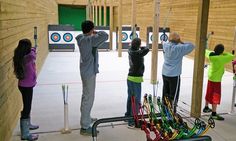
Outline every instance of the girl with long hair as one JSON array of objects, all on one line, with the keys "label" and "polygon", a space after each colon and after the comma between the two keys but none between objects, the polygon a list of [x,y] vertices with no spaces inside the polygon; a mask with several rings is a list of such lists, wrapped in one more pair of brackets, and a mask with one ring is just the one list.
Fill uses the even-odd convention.
[{"label": "girl with long hair", "polygon": [[20,90],[22,97],[23,105],[23,109],[21,112],[20,124],[21,134],[21,140],[26,140],[31,141],[39,139],[37,134],[30,134],[29,130],[31,130],[39,128],[39,126],[37,125],[32,125],[30,122],[30,115],[32,102],[33,94],[33,89],[36,84],[36,67],[35,63],[36,57],[36,47],[32,47],[31,41],[28,39],[23,39],[21,40],[20,40],[17,47],[14,52],[13,60],[14,72],[15,75],[18,80],[18,89]]}]

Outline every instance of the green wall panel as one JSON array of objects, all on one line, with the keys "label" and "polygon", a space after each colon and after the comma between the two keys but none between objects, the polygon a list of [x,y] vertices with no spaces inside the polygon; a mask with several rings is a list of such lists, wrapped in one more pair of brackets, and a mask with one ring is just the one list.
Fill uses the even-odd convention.
[{"label": "green wall panel", "polygon": [[[110,16],[110,10],[108,6],[106,9],[107,14],[106,12],[106,26],[109,26],[109,24],[110,20],[109,22]],[[102,7],[102,25],[104,25],[104,13],[103,15],[104,11],[104,7]]]},{"label": "green wall panel", "polygon": [[86,7],[79,7],[64,5],[59,5],[58,11],[60,12],[58,12],[59,18],[59,24],[70,24],[75,26],[76,30],[81,30],[81,24],[85,19],[86,21]]}]

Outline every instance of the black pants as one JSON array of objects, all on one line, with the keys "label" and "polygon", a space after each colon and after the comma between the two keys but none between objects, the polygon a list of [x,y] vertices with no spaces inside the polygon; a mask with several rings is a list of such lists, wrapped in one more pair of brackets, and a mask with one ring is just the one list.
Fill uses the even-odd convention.
[{"label": "black pants", "polygon": [[30,117],[31,108],[33,95],[33,87],[24,87],[18,86],[19,89],[22,95],[23,107],[23,109],[21,113],[21,119],[26,119]]},{"label": "black pants", "polygon": [[171,105],[175,106],[174,107],[174,112],[176,112],[176,108],[178,101],[179,97],[180,81],[180,76],[173,77],[169,77],[164,75],[162,75],[163,79],[163,92],[162,99],[165,104],[164,99],[164,97],[168,98],[169,102],[170,100]]}]

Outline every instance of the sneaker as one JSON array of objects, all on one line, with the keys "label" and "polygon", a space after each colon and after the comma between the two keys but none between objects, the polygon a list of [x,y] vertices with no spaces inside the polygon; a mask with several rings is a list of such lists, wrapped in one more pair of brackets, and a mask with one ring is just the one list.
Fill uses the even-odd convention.
[{"label": "sneaker", "polygon": [[214,115],[211,115],[212,118],[216,120],[223,120],[225,119],[221,116],[217,114],[216,115],[212,116]]},{"label": "sneaker", "polygon": [[91,118],[91,122],[94,122],[98,120],[97,118]]},{"label": "sneaker", "polygon": [[133,123],[128,123],[128,124],[127,128],[132,129],[136,128],[135,127],[135,124]]},{"label": "sneaker", "polygon": [[203,110],[204,114],[205,113],[213,112],[211,111],[213,110],[208,107],[205,107]]},{"label": "sneaker", "polygon": [[128,124],[127,128],[132,129],[137,129],[142,127],[138,125],[135,125],[135,123],[128,123]]},{"label": "sneaker", "polygon": [[[89,129],[85,129],[81,128],[80,133],[82,135],[88,136],[92,136],[92,127],[87,128]],[[97,132],[96,130],[97,134],[99,133],[98,129]]]}]

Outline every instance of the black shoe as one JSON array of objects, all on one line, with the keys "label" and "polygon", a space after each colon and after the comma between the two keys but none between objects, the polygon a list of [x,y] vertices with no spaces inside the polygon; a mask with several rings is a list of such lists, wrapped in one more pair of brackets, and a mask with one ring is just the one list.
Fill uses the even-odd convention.
[{"label": "black shoe", "polygon": [[212,116],[214,115],[211,115],[212,118],[216,120],[221,120],[221,121],[225,119],[221,116],[217,114],[216,115]]},{"label": "black shoe", "polygon": [[213,112],[211,111],[213,110],[208,107],[205,107],[203,110],[204,114],[205,113]]},{"label": "black shoe", "polygon": [[[87,128],[89,129],[85,129],[81,128],[80,133],[82,135],[88,136],[92,136],[92,127]],[[100,131],[96,131],[98,135],[99,132]]]},{"label": "black shoe", "polygon": [[91,118],[91,122],[95,122],[99,119],[96,118]]}]

